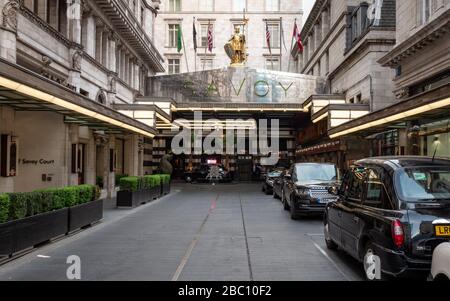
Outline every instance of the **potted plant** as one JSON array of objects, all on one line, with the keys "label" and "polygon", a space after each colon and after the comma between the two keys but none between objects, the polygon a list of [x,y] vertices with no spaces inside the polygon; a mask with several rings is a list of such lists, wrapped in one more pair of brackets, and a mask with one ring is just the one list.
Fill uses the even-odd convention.
[{"label": "potted plant", "polygon": [[92,225],[94,223],[100,221],[103,217],[103,200],[99,198],[100,192],[98,187],[90,185],[81,185],[78,192],[79,196],[77,204],[69,208],[69,232],[73,231],[77,229]]},{"label": "potted plant", "polygon": [[145,199],[145,191],[141,189],[141,177],[125,177],[120,179],[119,185],[120,189],[117,194],[117,207],[135,207],[141,204]]},{"label": "potted plant", "polygon": [[0,194],[0,255],[10,255],[23,250],[40,244],[48,241],[53,238],[67,234],[71,230],[81,227],[101,219],[103,214],[103,207],[101,201],[96,201],[99,195],[97,187],[92,185],[82,185],[61,188],[38,190],[33,192]]}]

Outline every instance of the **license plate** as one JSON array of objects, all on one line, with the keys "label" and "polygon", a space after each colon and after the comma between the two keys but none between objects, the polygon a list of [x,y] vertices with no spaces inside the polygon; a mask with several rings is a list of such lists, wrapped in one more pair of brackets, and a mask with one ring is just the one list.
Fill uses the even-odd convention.
[{"label": "license plate", "polygon": [[319,198],[318,203],[322,204],[326,204],[332,201],[334,201],[334,199],[320,199]]},{"label": "license plate", "polygon": [[436,225],[435,228],[435,233],[437,237],[450,237],[450,225]]}]

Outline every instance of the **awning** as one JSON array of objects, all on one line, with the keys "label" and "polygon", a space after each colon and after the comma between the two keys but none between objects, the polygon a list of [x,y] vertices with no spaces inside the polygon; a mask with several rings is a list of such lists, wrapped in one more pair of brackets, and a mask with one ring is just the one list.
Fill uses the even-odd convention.
[{"label": "awning", "polygon": [[420,119],[435,118],[439,116],[449,116],[450,108],[450,86],[446,85],[414,96],[410,98],[381,110],[372,113],[343,124],[328,131],[330,138],[334,138],[347,135],[354,133],[361,132],[368,135],[383,131],[392,126],[396,126],[400,123]]},{"label": "awning", "polygon": [[106,106],[96,102],[27,69],[7,61],[0,59],[0,105],[7,105],[12,107],[18,111],[50,111],[59,113],[65,116],[65,122],[72,123],[76,123],[97,130],[104,130],[111,133],[122,132],[139,134],[153,138],[157,132],[155,128],[151,127],[118,112]]}]

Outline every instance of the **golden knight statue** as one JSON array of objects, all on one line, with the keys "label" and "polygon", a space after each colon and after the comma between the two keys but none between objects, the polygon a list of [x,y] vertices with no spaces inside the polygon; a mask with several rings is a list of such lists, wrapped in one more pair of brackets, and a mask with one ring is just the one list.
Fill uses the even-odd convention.
[{"label": "golden knight statue", "polygon": [[224,45],[225,51],[231,60],[231,66],[243,66],[246,61],[247,57],[246,48],[246,39],[245,34],[240,32],[240,27],[236,27],[235,32],[229,41]]}]

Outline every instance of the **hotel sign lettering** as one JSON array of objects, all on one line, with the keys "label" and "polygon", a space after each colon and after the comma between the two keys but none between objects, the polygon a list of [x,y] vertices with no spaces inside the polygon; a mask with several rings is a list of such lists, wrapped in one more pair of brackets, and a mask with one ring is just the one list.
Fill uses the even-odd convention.
[{"label": "hotel sign lettering", "polygon": [[[254,90],[254,94],[258,97],[264,98],[269,94],[271,85],[268,80],[258,80],[253,84]],[[207,84],[209,85],[206,90],[206,94],[209,95],[219,94],[220,97],[220,90],[217,83],[213,80]],[[245,77],[241,82],[236,85],[230,79],[230,85],[234,92],[235,96],[240,96],[243,87],[246,82]],[[277,81],[277,84],[284,92],[286,98],[287,94],[291,87],[293,86],[294,82],[291,82],[287,85]],[[195,84],[191,81],[185,81],[182,86],[186,89],[190,89]]]},{"label": "hotel sign lettering", "polygon": [[308,75],[293,73],[278,72],[266,70],[247,68],[233,68],[229,68],[190,73],[175,74],[167,76],[153,77],[152,82],[154,90],[159,92],[154,96],[163,97],[169,97],[178,102],[223,102],[246,103],[302,103],[308,99],[312,94],[321,94],[324,90],[326,82],[323,78]]},{"label": "hotel sign lettering", "polygon": [[55,164],[55,160],[51,160],[41,159],[37,160],[31,159],[33,160],[27,159],[19,159],[19,164],[26,165],[51,165]]}]

